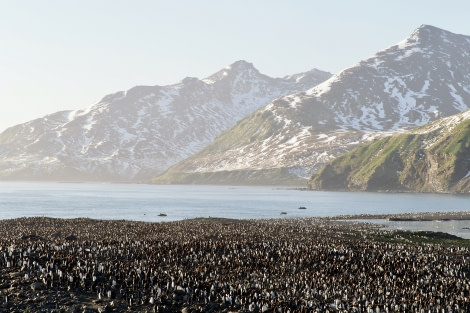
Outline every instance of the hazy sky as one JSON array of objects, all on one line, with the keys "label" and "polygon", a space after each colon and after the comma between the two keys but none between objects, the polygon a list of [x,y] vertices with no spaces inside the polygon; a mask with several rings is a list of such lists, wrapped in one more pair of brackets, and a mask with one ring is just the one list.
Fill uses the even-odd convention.
[{"label": "hazy sky", "polygon": [[456,33],[470,35],[470,0],[450,0],[337,1],[295,0],[127,0],[0,0],[0,132],[7,127],[58,111],[85,108],[97,102],[106,94],[129,89],[136,85],[166,85],[176,83],[187,76],[203,78],[240,59],[253,63],[260,72],[270,76],[279,77],[316,68],[336,73],[404,39],[422,24],[433,25]]}]

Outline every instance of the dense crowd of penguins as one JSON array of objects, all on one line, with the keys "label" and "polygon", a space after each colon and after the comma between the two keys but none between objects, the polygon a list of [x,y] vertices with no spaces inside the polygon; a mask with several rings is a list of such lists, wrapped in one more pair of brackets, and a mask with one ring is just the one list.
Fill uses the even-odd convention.
[{"label": "dense crowd of penguins", "polygon": [[[96,312],[128,311],[145,312],[374,312],[470,312],[470,255],[468,247],[382,242],[365,238],[364,233],[381,232],[365,224],[349,222],[336,222],[320,218],[247,221],[197,220],[163,223],[77,219],[70,220],[35,217],[0,221],[0,312],[24,312],[25,299],[54,293],[82,295],[91,300],[88,310],[94,307]],[[50,299],[48,303],[37,303],[41,312],[70,312],[70,306],[54,304]],[[18,300],[21,287],[23,302]]]}]

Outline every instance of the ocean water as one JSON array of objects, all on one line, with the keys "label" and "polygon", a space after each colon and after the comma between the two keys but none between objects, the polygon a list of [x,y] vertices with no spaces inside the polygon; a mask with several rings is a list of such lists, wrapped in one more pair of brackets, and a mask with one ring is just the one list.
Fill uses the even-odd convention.
[{"label": "ocean water", "polygon": [[[56,183],[27,182],[0,182],[0,220],[28,216],[43,216],[64,218],[85,217],[100,219],[123,219],[155,222],[180,220],[198,217],[218,217],[243,219],[279,218],[346,215],[351,214],[370,214],[416,212],[461,211],[470,209],[470,196],[454,195],[365,193],[309,191],[288,188],[272,187],[170,185],[124,184]],[[166,217],[158,216],[162,212]],[[302,205],[306,210],[299,210]]]}]

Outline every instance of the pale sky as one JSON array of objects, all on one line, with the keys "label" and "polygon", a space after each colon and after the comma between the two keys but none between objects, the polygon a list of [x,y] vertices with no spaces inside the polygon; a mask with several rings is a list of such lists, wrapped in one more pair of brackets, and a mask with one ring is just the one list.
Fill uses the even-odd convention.
[{"label": "pale sky", "polygon": [[166,85],[176,83],[188,76],[202,78],[210,75],[238,60],[250,61],[261,72],[272,77],[281,77],[315,68],[336,73],[406,38],[420,25],[429,24],[459,34],[470,35],[470,0],[395,0],[391,1],[369,0],[318,1],[314,0],[61,0],[0,0],[0,132],[8,127],[59,111],[85,108],[97,102],[107,94],[129,89],[137,85]]}]

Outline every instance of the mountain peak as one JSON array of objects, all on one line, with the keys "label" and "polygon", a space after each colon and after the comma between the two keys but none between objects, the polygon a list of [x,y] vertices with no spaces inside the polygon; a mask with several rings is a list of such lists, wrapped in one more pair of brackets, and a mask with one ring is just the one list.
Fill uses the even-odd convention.
[{"label": "mountain peak", "polygon": [[323,78],[323,82],[327,80],[333,76],[331,73],[319,70],[315,68],[311,70],[304,72],[286,76],[285,75],[284,79],[291,80],[298,82],[307,82],[313,79],[314,80],[318,80],[319,76]]},{"label": "mountain peak", "polygon": [[[470,48],[470,37],[456,34],[428,25],[421,25],[407,39],[378,52],[371,57],[357,63],[310,89],[306,88],[302,92],[277,98],[261,110],[251,114],[218,137],[211,145],[167,172],[158,182],[196,183],[217,182],[227,184],[243,182],[247,184],[273,182],[282,183],[308,176],[332,159],[360,144],[394,133],[402,133],[407,129],[421,126],[438,118],[447,116],[469,109],[470,93],[468,87],[470,83],[470,66],[468,61]],[[286,77],[297,82],[303,82],[304,74],[299,74]],[[404,140],[397,147],[413,146]],[[385,155],[382,159],[399,160],[393,156]],[[234,75],[227,78],[223,82],[233,82]],[[247,94],[250,89],[237,88]],[[416,138],[416,146],[420,147],[420,138]],[[435,163],[420,164],[421,168]],[[344,183],[347,175],[338,180]],[[455,146],[466,146],[456,141]],[[373,173],[381,173],[379,168]]]},{"label": "mountain peak", "polygon": [[199,81],[199,79],[195,77],[192,77],[188,76],[184,78],[181,82],[185,84],[188,84],[193,83]]},{"label": "mountain peak", "polygon": [[421,26],[416,29],[413,33],[413,35],[420,36],[424,36],[432,34],[439,33],[443,32],[444,30],[434,26],[425,24],[422,24]]},{"label": "mountain peak", "polygon": [[415,31],[415,32],[422,31],[443,31],[443,30],[437,27],[431,25],[425,24],[423,24],[419,26]]},{"label": "mountain peak", "polygon": [[11,179],[87,181],[143,182],[165,171],[171,166],[197,152],[210,143],[221,133],[249,114],[268,104],[272,100],[284,95],[300,92],[322,81],[322,76],[308,82],[276,79],[260,74],[250,62],[238,61],[203,81],[193,77],[187,77],[175,84],[163,86],[138,86],[106,96],[99,102],[83,110],[60,112],[23,124],[0,134],[0,178]]},{"label": "mountain peak", "polygon": [[253,64],[243,60],[239,60],[230,65],[222,70],[222,72],[227,72],[227,74],[232,73],[238,74],[243,73],[247,73],[251,75],[259,75],[260,73],[254,66]]},{"label": "mountain peak", "polygon": [[239,70],[255,69],[255,68],[252,63],[250,63],[244,60],[239,60],[228,66],[226,69]]},{"label": "mountain peak", "polygon": [[420,42],[423,44],[428,45],[433,42],[439,42],[446,38],[450,36],[456,36],[456,34],[437,27],[430,25],[424,24],[414,30],[414,31],[407,39],[408,42]]},{"label": "mountain peak", "polygon": [[252,76],[260,75],[259,71],[253,66],[253,64],[243,60],[239,60],[221,70],[214,74],[204,79],[203,81],[209,84],[212,84],[218,81],[222,80],[226,77],[234,75],[237,75],[241,73],[246,73]]}]

